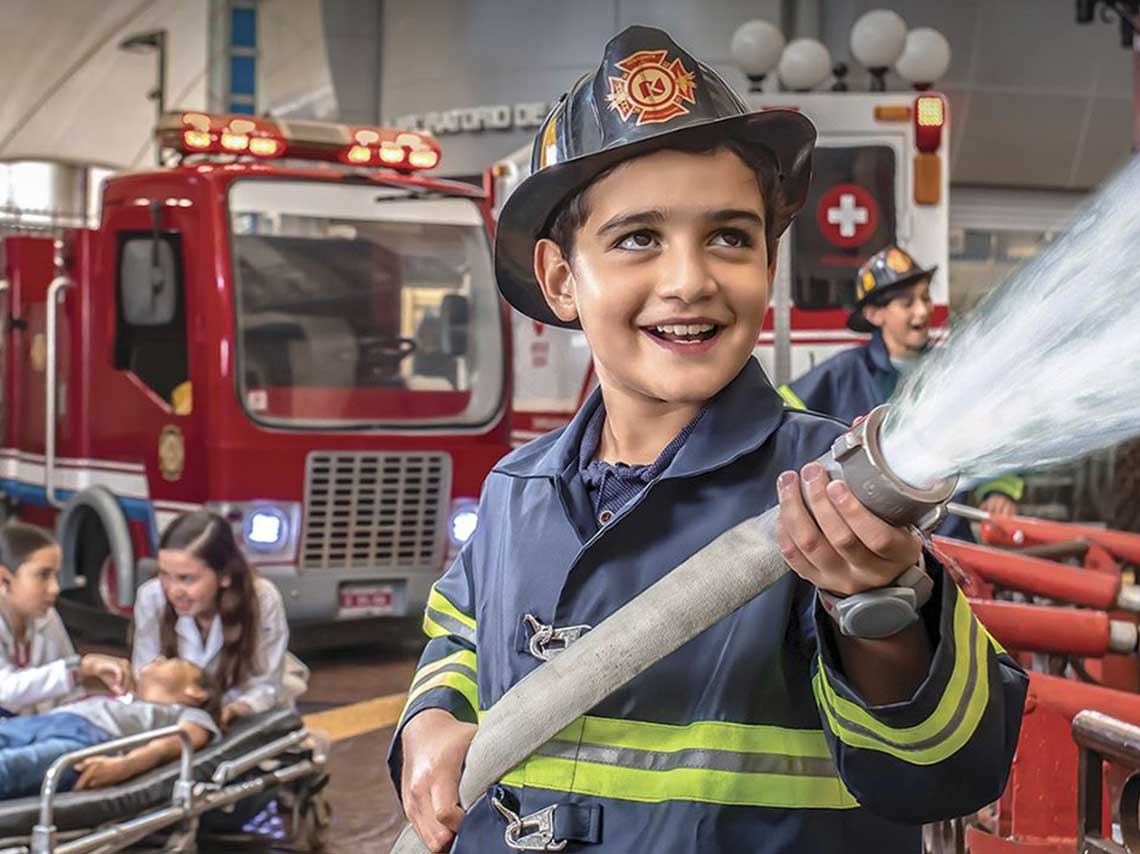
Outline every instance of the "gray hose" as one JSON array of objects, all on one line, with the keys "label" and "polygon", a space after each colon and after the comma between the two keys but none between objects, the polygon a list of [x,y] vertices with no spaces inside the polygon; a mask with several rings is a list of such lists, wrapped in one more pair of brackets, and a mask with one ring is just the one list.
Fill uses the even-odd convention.
[{"label": "gray hose", "polygon": [[[776,507],[726,531],[549,661],[510,688],[483,717],[469,751],[460,784],[460,803],[466,809],[492,786],[556,734],[649,667],[771,587],[788,569],[775,543]],[[427,850],[410,825],[405,825],[390,854],[427,854]]]}]

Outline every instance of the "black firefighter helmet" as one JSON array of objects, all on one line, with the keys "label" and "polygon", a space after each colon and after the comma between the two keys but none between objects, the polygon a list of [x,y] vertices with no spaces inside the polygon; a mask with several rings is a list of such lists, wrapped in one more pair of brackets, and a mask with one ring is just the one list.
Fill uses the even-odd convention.
[{"label": "black firefighter helmet", "polygon": [[875,327],[864,316],[863,309],[870,301],[933,276],[937,269],[937,265],[929,268],[921,268],[910,254],[895,245],[891,245],[872,255],[859,269],[855,277],[855,294],[856,304],[849,314],[846,322],[847,328],[860,332],[872,332]]},{"label": "black firefighter helmet", "polygon": [[548,308],[533,274],[534,243],[548,234],[554,215],[569,198],[619,162],[663,148],[707,140],[710,148],[727,139],[769,150],[778,172],[777,187],[784,199],[778,207],[765,200],[769,211],[777,210],[776,234],[782,233],[803,204],[810,178],[811,154],[816,135],[814,125],[797,110],[775,109],[754,113],[714,70],[689,55],[662,30],[632,25],[609,41],[599,69],[580,78],[548,114],[533,143],[530,174],[510,195],[501,212],[496,232],[495,263],[497,280],[503,296],[517,310],[535,320],[556,326],[579,328],[578,322],[564,323]]}]

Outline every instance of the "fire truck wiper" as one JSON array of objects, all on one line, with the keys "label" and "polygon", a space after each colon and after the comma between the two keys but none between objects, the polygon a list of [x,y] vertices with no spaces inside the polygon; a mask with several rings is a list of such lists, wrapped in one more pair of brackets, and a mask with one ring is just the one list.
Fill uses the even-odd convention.
[{"label": "fire truck wiper", "polygon": [[440,198],[447,197],[453,195],[436,189],[426,188],[415,188],[401,187],[399,192],[380,194],[373,200],[378,203],[411,199]]}]

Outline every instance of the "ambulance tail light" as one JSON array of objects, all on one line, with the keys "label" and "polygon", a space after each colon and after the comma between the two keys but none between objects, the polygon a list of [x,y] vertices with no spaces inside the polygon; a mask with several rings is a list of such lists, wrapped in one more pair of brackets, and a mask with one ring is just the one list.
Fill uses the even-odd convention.
[{"label": "ambulance tail light", "polygon": [[940,148],[942,133],[945,122],[945,105],[940,95],[922,95],[916,99],[914,114],[916,148],[923,153],[934,153]]},{"label": "ambulance tail light", "polygon": [[945,102],[940,95],[921,95],[915,101],[914,116],[915,144],[917,151],[914,158],[914,200],[916,204],[933,205],[940,203],[942,187],[942,167],[940,149],[945,120]]}]

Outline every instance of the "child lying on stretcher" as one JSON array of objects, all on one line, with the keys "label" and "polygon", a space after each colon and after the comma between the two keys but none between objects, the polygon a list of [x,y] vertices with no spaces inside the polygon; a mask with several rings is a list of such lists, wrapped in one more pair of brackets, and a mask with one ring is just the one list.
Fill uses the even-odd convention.
[{"label": "child lying on stretcher", "polygon": [[[51,764],[64,754],[127,736],[176,725],[185,730],[196,750],[221,733],[215,721],[219,699],[206,672],[186,660],[158,658],[140,670],[134,696],[94,696],[60,706],[45,714],[0,720],[0,800],[37,794]],[[59,790],[103,788],[135,777],[180,756],[180,743],[177,735],[157,739],[119,755],[99,756],[82,760],[61,776]]]}]

